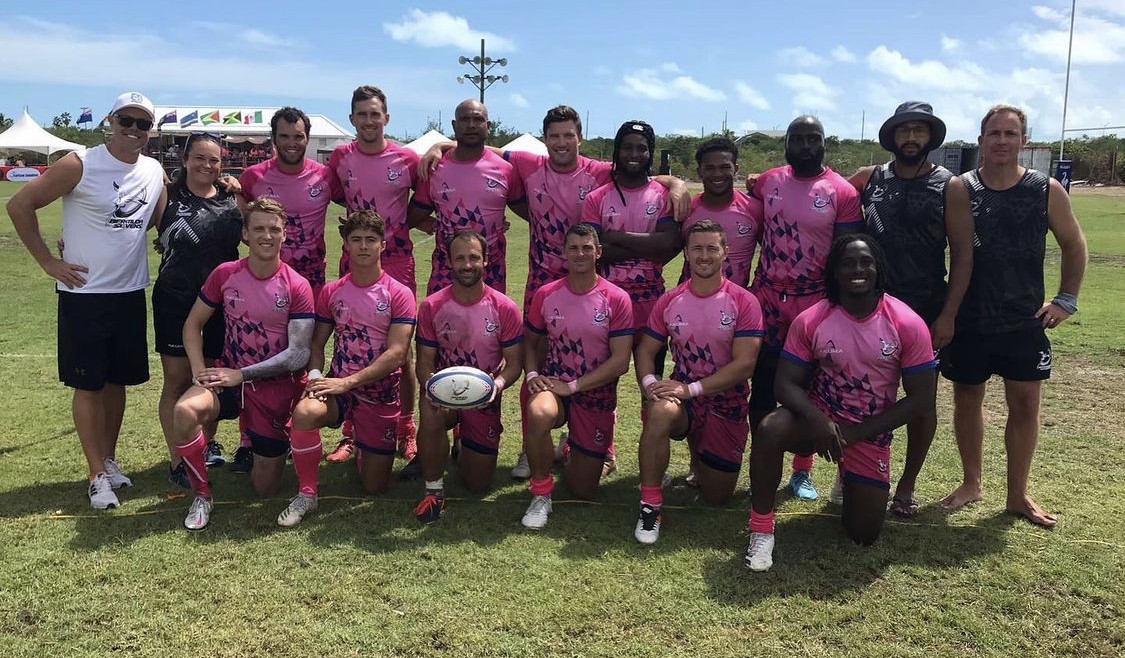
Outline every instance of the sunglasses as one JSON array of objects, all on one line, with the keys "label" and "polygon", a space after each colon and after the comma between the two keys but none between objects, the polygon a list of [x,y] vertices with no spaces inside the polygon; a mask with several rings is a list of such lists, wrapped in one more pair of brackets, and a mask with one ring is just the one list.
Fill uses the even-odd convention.
[{"label": "sunglasses", "polygon": [[150,130],[153,125],[153,121],[149,119],[132,117],[123,115],[115,115],[120,126],[124,128],[130,128],[136,125],[138,129],[146,131]]}]

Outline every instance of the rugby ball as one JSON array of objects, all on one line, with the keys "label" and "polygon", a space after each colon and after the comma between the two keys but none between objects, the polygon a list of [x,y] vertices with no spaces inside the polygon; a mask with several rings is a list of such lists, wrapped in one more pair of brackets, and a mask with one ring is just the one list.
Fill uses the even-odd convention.
[{"label": "rugby ball", "polygon": [[467,366],[453,366],[434,373],[426,383],[426,391],[430,399],[439,406],[452,409],[474,408],[486,403],[492,396],[495,384],[493,378],[479,369]]}]

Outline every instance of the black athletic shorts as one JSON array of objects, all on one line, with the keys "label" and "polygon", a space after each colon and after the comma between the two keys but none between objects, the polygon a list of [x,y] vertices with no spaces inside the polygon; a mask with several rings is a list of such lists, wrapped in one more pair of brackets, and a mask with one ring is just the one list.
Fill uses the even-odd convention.
[{"label": "black athletic shorts", "polygon": [[763,412],[767,413],[775,409],[778,405],[775,393],[775,380],[780,357],[780,351],[763,344],[758,355],[755,370],[752,376],[749,404],[751,412]]},{"label": "black athletic shorts", "polygon": [[94,391],[101,390],[107,382],[123,386],[144,384],[149,378],[147,339],[147,312],[144,289],[125,293],[78,293],[58,291],[58,369],[60,381],[72,388]]},{"label": "black athletic shorts", "polygon": [[1048,379],[1051,373],[1052,359],[1051,345],[1042,326],[999,334],[977,334],[962,332],[955,333],[953,341],[943,350],[939,368],[943,377],[953,382],[972,385],[984,383],[994,374],[1013,381],[1038,381]]},{"label": "black athletic shorts", "polygon": [[[190,311],[198,297],[184,295],[169,291],[158,283],[153,287],[152,296],[153,322],[155,337],[155,351],[161,355],[177,357],[186,357],[182,339],[183,326]],[[216,310],[203,328],[203,355],[209,359],[217,359],[222,355],[224,336],[224,321],[221,308]]]}]

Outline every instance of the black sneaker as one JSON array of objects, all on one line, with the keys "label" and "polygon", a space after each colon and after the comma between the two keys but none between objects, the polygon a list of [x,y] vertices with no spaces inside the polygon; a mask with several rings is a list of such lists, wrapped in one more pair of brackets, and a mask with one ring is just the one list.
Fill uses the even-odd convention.
[{"label": "black sneaker", "polygon": [[221,467],[226,461],[222,454],[224,446],[216,441],[212,440],[207,442],[205,458],[205,463],[207,468]]},{"label": "black sneaker", "polygon": [[442,491],[438,490],[426,490],[424,497],[415,507],[414,512],[417,519],[424,524],[429,525],[435,523],[440,520],[441,513],[444,508],[444,496]]},{"label": "black sneaker", "polygon": [[419,455],[415,457],[406,464],[401,470],[399,474],[400,480],[407,481],[415,480],[421,477],[422,469]]},{"label": "black sneaker", "polygon": [[174,484],[184,489],[189,490],[191,489],[191,484],[187,472],[185,462],[181,461],[176,467],[170,467],[168,478]]},{"label": "black sneaker", "polygon": [[228,470],[233,473],[249,473],[253,465],[253,454],[250,447],[239,447],[235,452],[233,459],[228,465]]}]

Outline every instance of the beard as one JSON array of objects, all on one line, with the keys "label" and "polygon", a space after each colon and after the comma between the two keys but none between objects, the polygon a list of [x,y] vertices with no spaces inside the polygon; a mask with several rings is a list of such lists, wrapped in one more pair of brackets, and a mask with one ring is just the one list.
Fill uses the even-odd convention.
[{"label": "beard", "polygon": [[805,158],[799,157],[794,153],[788,150],[785,151],[785,158],[787,163],[795,170],[799,172],[814,173],[820,170],[823,165],[825,151],[822,146],[814,151],[812,156]]},{"label": "beard", "polygon": [[892,151],[897,161],[909,166],[915,166],[920,164],[928,156],[928,152],[920,149],[913,154],[908,154],[903,151],[902,148],[897,147]]}]

